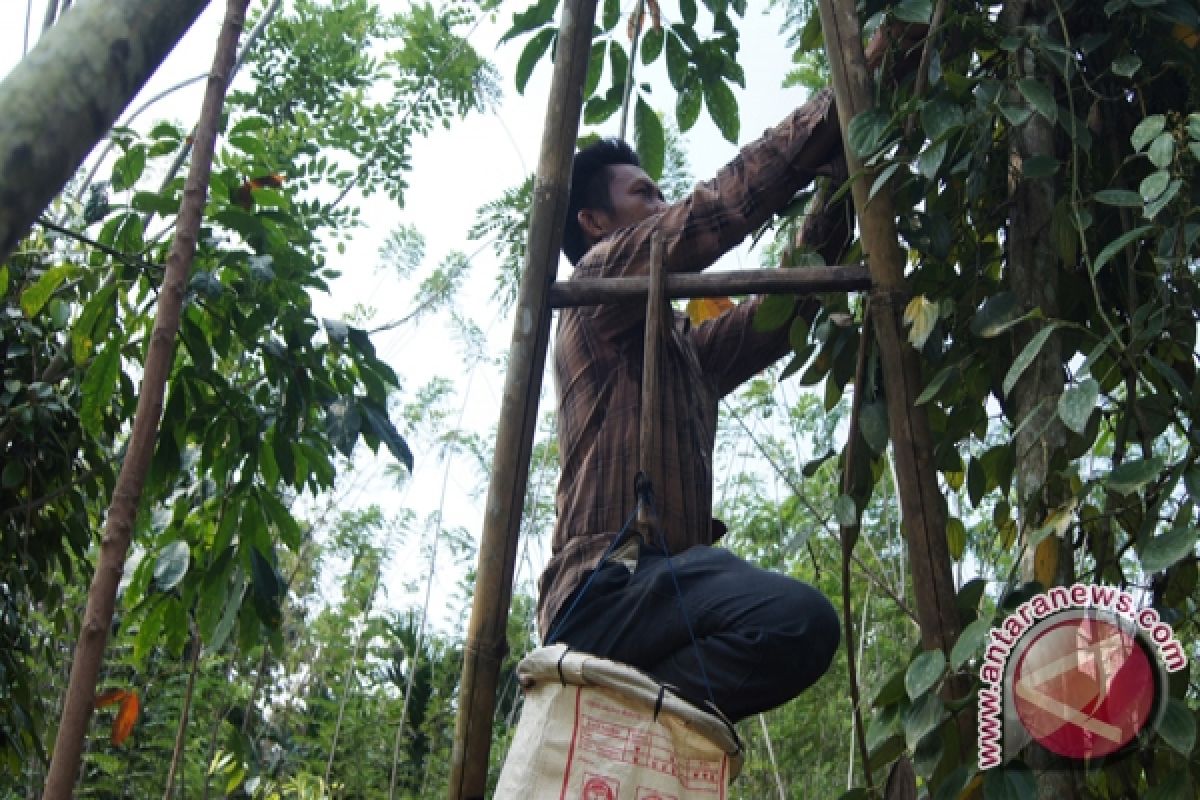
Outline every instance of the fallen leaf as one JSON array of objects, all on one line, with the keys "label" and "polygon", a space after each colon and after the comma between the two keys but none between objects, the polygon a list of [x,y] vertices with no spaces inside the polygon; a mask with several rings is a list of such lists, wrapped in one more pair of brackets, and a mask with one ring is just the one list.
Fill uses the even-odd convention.
[{"label": "fallen leaf", "polygon": [[1181,23],[1177,23],[1172,30],[1172,36],[1186,46],[1193,49],[1200,45],[1200,31],[1197,30]]},{"label": "fallen leaf", "polygon": [[119,746],[129,737],[139,716],[140,706],[137,694],[133,692],[127,692],[125,697],[121,701],[119,709],[113,723],[111,734],[111,741],[114,746]]},{"label": "fallen leaf", "polygon": [[735,306],[729,297],[699,297],[690,299],[685,310],[693,326],[697,326],[711,319],[715,319]]},{"label": "fallen leaf", "polygon": [[96,696],[93,707],[97,709],[122,702],[129,692],[123,689],[110,689]]},{"label": "fallen leaf", "polygon": [[916,350],[922,350],[939,317],[939,309],[938,304],[932,302],[922,295],[916,295],[908,304],[903,315],[903,322],[910,327],[908,340]]}]

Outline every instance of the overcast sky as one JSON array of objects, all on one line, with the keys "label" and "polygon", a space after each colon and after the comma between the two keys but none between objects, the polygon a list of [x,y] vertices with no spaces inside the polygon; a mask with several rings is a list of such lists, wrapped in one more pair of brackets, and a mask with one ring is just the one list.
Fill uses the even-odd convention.
[{"label": "overcast sky", "polygon": [[[477,208],[514,186],[536,168],[550,74],[549,63],[540,64],[523,97],[515,92],[512,76],[524,39],[496,47],[515,10],[523,10],[529,0],[514,0],[473,32],[470,43],[493,60],[502,74],[503,102],[494,112],[474,115],[416,144],[404,209],[377,195],[363,205],[367,226],[354,232],[354,240],[343,257],[331,252],[331,263],[345,274],[329,295],[314,298],[318,315],[337,318],[362,305],[377,308],[379,323],[401,316],[409,306],[415,282],[404,284],[376,267],[378,247],[398,224],[412,224],[427,237],[429,269],[454,250],[472,252],[479,246],[465,238]],[[375,345],[403,378],[406,397],[436,375],[455,383],[451,423],[461,414],[466,427],[483,433],[496,424],[504,376],[488,364],[467,370],[462,349],[446,320],[437,319],[377,336]],[[355,474],[343,482],[348,491],[338,506],[345,508],[380,502],[385,508],[413,507],[421,518],[443,506],[446,526],[461,526],[478,537],[484,500],[471,496],[482,480],[474,464],[464,459],[453,460],[448,471],[427,452],[417,451],[417,473],[404,490],[397,490],[381,473],[388,459],[357,458]],[[780,15],[764,16],[765,1],[756,1],[742,26],[741,62],[746,71],[748,87],[739,93],[742,144],[779,120],[805,97],[801,90],[782,90],[779,85],[791,62],[779,31]],[[210,65],[225,3],[215,0],[141,93],[144,99]],[[497,267],[489,249],[476,256],[459,306],[488,336],[489,357],[497,357],[507,350],[512,320],[500,315],[490,297]],[[6,74],[21,56],[28,9],[30,47],[37,41],[46,0],[0,0],[0,74]],[[706,179],[736,151],[722,139],[704,113],[699,122],[683,139],[693,176]],[[193,125],[204,85],[200,82],[143,114],[134,126],[144,131],[163,118]],[[669,111],[675,100],[660,63],[639,73],[638,80],[653,83],[652,104]],[[404,579],[428,573],[414,561],[415,548],[397,559],[389,605],[407,605],[399,585]],[[548,553],[534,549],[520,581],[531,584]],[[728,257],[721,267],[758,266],[756,255],[741,249]],[[677,18],[674,0],[664,0],[663,9],[666,20]],[[598,132],[613,135],[617,128],[616,116]],[[380,2],[385,12],[403,8],[404,2]],[[552,400],[548,382],[543,395],[543,412]],[[453,584],[457,574],[446,565],[445,583]],[[626,14],[633,9],[634,0],[622,0]],[[442,616],[437,624],[463,624]]]}]

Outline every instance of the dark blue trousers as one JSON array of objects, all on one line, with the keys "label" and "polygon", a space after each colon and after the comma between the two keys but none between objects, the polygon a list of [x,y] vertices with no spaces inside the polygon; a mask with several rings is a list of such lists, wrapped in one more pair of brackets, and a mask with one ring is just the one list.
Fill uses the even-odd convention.
[{"label": "dark blue trousers", "polygon": [[[611,560],[598,567],[589,587],[572,610],[574,596],[567,601],[553,627],[556,643],[565,643],[575,649],[633,666],[676,688],[681,696],[702,706],[710,697],[705,674],[717,707],[733,721],[782,705],[810,686],[828,669],[839,644],[840,630],[837,615],[826,597],[808,585],[781,574],[756,568],[724,549],[696,546],[670,558],[679,591],[663,551],[642,545],[634,573],[621,563]],[[685,621],[685,611],[695,637],[694,646]]]}]

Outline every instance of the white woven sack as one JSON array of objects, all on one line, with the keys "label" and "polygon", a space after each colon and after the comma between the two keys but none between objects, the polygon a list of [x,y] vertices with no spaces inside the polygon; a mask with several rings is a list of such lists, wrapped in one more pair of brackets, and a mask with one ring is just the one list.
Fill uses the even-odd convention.
[{"label": "white woven sack", "polygon": [[582,653],[570,652],[563,645],[534,650],[517,668],[526,695],[521,717],[496,789],[495,800],[726,800],[729,781],[741,770],[742,756],[733,732],[724,721],[683,701],[634,668]]}]

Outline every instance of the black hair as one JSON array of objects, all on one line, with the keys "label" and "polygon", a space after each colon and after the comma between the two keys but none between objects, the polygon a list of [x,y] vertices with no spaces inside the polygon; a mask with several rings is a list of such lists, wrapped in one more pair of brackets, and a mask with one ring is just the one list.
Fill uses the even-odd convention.
[{"label": "black hair", "polygon": [[578,221],[578,214],[581,210],[590,208],[611,211],[612,203],[609,187],[609,166],[621,165],[642,166],[634,149],[625,141],[614,138],[604,138],[591,144],[576,153],[572,164],[571,187],[563,239],[562,249],[572,264],[577,264],[589,248],[589,243]]}]

